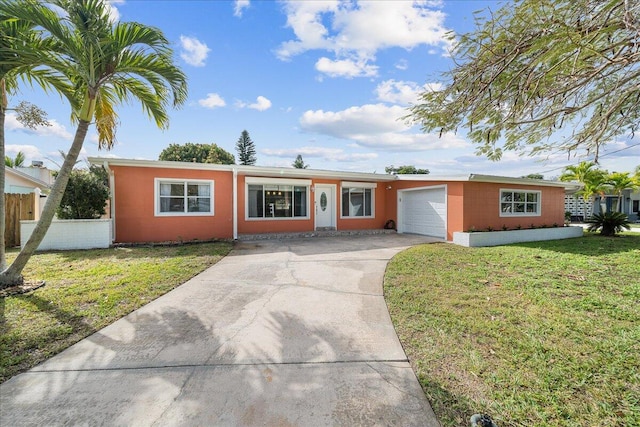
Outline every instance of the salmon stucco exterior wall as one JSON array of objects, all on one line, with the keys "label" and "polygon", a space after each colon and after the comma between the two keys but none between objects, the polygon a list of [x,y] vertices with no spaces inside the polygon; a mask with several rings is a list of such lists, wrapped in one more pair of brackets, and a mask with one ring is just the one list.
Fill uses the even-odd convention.
[{"label": "salmon stucco exterior wall", "polygon": [[[556,187],[536,186],[514,184],[467,182],[464,185],[464,206],[461,210],[464,214],[462,228],[454,231],[484,230],[488,229],[501,230],[504,226],[508,229],[523,228],[558,225],[562,226],[564,222],[564,189]],[[506,216],[501,216],[500,209],[500,196],[501,190],[513,190],[540,191],[541,207],[540,215]]]},{"label": "salmon stucco exterior wall", "polygon": [[[312,232],[327,225],[338,230],[383,229],[388,220],[394,220],[399,229],[422,234],[442,236],[451,242],[456,231],[526,228],[559,225],[564,223],[564,187],[562,183],[544,182],[538,183],[516,178],[475,175],[450,179],[420,176],[393,176],[383,175],[250,167],[233,165],[207,165],[176,162],[159,162],[118,159],[107,160],[97,159],[108,165],[111,177],[115,242],[138,243],[150,242],[231,239],[250,234]],[[279,216],[265,214],[268,205],[256,205],[255,196],[268,193],[269,187],[306,195],[303,205],[297,204],[301,199],[293,196],[291,204],[301,211]],[[427,204],[424,208],[438,206],[440,228],[433,228],[430,218],[425,223],[415,222],[416,201]],[[360,209],[357,215],[362,215],[366,200],[374,199],[370,217],[343,215],[343,188],[350,188],[345,197],[351,209]],[[412,217],[405,217],[407,225],[412,221],[425,228],[401,228],[398,203],[399,197],[407,197],[402,206],[411,206]],[[517,198],[523,194],[537,198],[535,209],[531,214],[523,212]],[[197,188],[195,196],[189,195],[159,194],[182,183],[185,190]],[[261,213],[249,219],[247,194],[250,185],[257,185],[251,207]],[[501,199],[501,192],[510,192],[513,199],[511,206]],[[316,198],[322,201],[324,213],[317,216]],[[426,201],[422,196],[437,193],[439,198]],[[333,215],[325,213],[327,201]],[[323,195],[332,194],[328,200]],[[268,204],[272,210],[275,202]]]},{"label": "salmon stucco exterior wall", "polygon": [[[229,239],[233,238],[232,193],[232,173],[225,171],[218,171],[139,167],[127,167],[111,166],[114,184],[115,215],[115,241],[128,243],[222,239]],[[214,180],[214,208],[212,216],[155,216],[155,183],[157,178],[181,180]]]}]

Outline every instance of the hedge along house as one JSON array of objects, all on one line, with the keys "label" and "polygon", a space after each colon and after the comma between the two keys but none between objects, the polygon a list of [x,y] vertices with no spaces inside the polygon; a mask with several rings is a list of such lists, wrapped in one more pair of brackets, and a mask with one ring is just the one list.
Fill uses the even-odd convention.
[{"label": "hedge along house", "polygon": [[118,243],[235,239],[247,235],[269,233],[301,233],[319,230],[367,230],[382,229],[391,219],[400,233],[412,233],[452,240],[455,231],[563,225],[565,183],[480,175],[440,178],[429,175],[390,175],[303,169],[100,158],[89,158],[91,163],[104,166],[110,175],[113,240]]}]

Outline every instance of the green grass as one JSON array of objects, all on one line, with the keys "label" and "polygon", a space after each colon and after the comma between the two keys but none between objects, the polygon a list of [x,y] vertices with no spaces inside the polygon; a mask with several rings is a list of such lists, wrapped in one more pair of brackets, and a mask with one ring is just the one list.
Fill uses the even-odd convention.
[{"label": "green grass", "polygon": [[615,239],[592,235],[576,239],[521,244],[488,248],[466,248],[448,244],[434,244],[415,247],[399,254],[389,264],[385,278],[385,295],[397,332],[425,392],[443,426],[465,426],[473,413],[489,413],[500,426],[623,426],[640,425],[640,233],[625,233]]},{"label": "green grass", "polygon": [[[169,291],[218,261],[230,251],[231,244],[222,242],[167,246],[116,248],[96,250],[39,253],[33,256],[24,272],[25,280],[45,280],[47,285],[28,294],[0,298],[0,382],[32,367],[94,332]],[[8,254],[9,263],[15,256],[16,251]]]}]

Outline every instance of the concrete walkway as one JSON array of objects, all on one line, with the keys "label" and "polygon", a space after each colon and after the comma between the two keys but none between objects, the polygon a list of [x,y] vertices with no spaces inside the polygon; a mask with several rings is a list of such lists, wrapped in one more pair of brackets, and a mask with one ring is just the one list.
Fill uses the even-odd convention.
[{"label": "concrete walkway", "polygon": [[110,425],[145,426],[374,426],[439,426],[402,349],[392,325],[382,294],[382,279],[389,258],[410,245],[435,241],[421,236],[386,235],[243,242],[237,244],[229,256],[185,284],[87,338],[26,373],[18,375],[0,386],[0,426]]}]

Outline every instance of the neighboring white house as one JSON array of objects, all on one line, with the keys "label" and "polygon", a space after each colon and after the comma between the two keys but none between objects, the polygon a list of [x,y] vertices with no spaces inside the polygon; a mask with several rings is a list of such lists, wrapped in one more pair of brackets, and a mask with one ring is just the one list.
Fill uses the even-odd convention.
[{"label": "neighboring white house", "polygon": [[[583,198],[576,194],[576,189],[568,189],[565,194],[565,212],[571,212],[572,220],[581,221],[590,217],[593,213],[597,213],[617,210],[618,202],[618,196],[609,194],[601,196],[592,197],[589,201],[585,202]],[[622,212],[628,215],[630,221],[635,222],[640,221],[640,190],[632,191],[631,189],[623,190],[622,197]]]},{"label": "neighboring white house", "polygon": [[[47,168],[22,168],[18,169],[7,167],[5,170],[5,193],[22,194],[37,193],[35,210],[36,214],[36,219],[39,219],[46,200],[46,195],[49,191],[51,187],[51,183],[46,182],[22,171],[25,169],[34,169],[34,175],[36,171],[39,176],[50,176],[50,172]],[[48,175],[40,175],[42,169]]]}]

